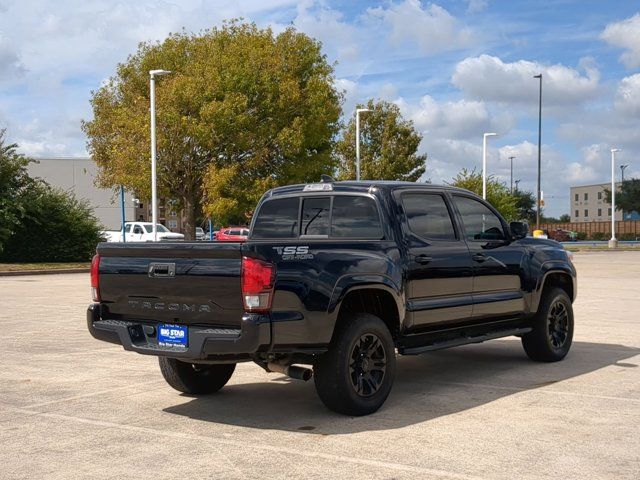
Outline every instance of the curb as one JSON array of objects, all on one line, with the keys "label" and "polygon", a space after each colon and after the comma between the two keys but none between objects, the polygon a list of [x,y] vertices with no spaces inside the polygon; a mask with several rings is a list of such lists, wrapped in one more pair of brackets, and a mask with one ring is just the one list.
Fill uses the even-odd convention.
[{"label": "curb", "polygon": [[5,276],[16,276],[39,275],[59,274],[80,273],[89,273],[91,269],[87,268],[76,268],[74,269],[62,269],[40,270],[34,270],[12,271],[0,271],[0,277]]}]

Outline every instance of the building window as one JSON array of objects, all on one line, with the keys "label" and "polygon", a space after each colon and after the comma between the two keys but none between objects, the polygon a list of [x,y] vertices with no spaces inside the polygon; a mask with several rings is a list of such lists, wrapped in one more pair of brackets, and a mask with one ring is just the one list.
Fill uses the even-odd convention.
[{"label": "building window", "polygon": [[612,209],[610,208],[612,207],[608,208],[608,216],[611,216]]},{"label": "building window", "polygon": [[575,210],[575,217],[579,217],[579,210]]},{"label": "building window", "polygon": [[598,194],[598,200],[602,200],[602,191],[599,191]]},{"label": "building window", "polygon": [[602,215],[602,209],[600,208],[598,208],[598,217],[601,217]]},{"label": "building window", "polygon": [[584,201],[587,201],[588,199],[588,193],[585,192],[584,195]]},{"label": "building window", "polygon": [[588,217],[588,209],[585,209],[584,212],[584,216],[585,218]]},{"label": "building window", "polygon": [[579,201],[579,194],[576,193],[574,197],[576,203],[577,202]]}]

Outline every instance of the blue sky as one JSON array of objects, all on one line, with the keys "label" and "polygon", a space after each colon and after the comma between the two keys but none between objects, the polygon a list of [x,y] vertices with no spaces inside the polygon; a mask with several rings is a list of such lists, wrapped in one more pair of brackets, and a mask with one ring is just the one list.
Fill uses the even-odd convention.
[{"label": "blue sky", "polygon": [[514,169],[521,188],[535,190],[537,150],[537,82],[531,75],[543,72],[543,184],[548,214],[557,215],[569,212],[568,186],[610,180],[610,146],[623,147],[619,161],[630,165],[626,175],[640,176],[640,1],[532,1],[456,0],[429,2],[416,0],[360,1],[158,1],[117,2],[104,0],[18,1],[0,0],[0,124],[25,153],[38,157],[87,155],[79,121],[90,118],[89,96],[143,40],[158,40],[182,28],[193,31],[221,24],[223,20],[240,16],[279,32],[289,24],[322,41],[329,60],[336,63],[336,85],[346,92],[345,115],[351,115],[355,104],[374,97],[396,102],[424,136],[420,149],[428,154],[426,177],[437,183],[450,180],[461,168],[480,167],[483,131],[496,131],[500,136],[490,140],[489,171],[509,182],[509,156],[515,156]]}]

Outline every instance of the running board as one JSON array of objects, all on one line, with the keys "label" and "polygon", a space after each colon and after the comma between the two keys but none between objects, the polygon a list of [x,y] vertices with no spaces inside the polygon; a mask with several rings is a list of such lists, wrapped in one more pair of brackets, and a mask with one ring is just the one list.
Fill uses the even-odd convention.
[{"label": "running board", "polygon": [[426,352],[475,343],[480,343],[485,341],[509,336],[520,335],[528,333],[533,329],[530,327],[515,328],[492,331],[483,334],[459,337],[451,339],[437,341],[419,346],[409,347],[399,347],[399,353],[405,355],[414,355]]}]

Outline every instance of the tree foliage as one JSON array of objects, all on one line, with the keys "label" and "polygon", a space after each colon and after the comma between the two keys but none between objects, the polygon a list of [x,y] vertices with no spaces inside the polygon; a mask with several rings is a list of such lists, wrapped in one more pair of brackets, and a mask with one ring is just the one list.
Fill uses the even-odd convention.
[{"label": "tree foliage", "polygon": [[[629,212],[633,211],[640,212],[640,179],[630,179],[623,182],[619,191],[616,188],[616,210],[621,210]],[[611,203],[611,193],[610,189],[605,189],[605,194],[606,202]]]},{"label": "tree foliage", "polygon": [[[519,220],[519,215],[516,196],[510,194],[509,188],[504,183],[497,180],[494,176],[490,175],[487,179],[487,201],[492,204],[507,221]],[[482,174],[475,170],[462,169],[452,181],[450,185],[460,188],[466,189],[481,196],[482,194]]]},{"label": "tree foliage", "polygon": [[515,218],[518,220],[525,220],[531,225],[536,223],[536,198],[531,191],[516,190],[511,194],[515,199],[515,204],[517,212]]},{"label": "tree foliage", "polygon": [[84,202],[78,201],[72,194],[51,188],[44,180],[30,178],[27,169],[32,160],[17,152],[18,145],[6,143],[5,130],[0,130],[0,259],[4,261],[28,261],[41,262],[86,261],[90,259],[100,238],[101,228],[90,207]]},{"label": "tree foliage", "polygon": [[3,261],[24,262],[60,262],[89,261],[95,252],[96,245],[101,239],[100,233],[101,227],[92,210],[86,201],[79,201],[71,194],[51,187],[42,181],[34,181],[28,190],[21,198],[23,216],[13,233],[7,240],[1,257]]},{"label": "tree foliage", "polygon": [[255,24],[232,21],[222,26],[194,34],[183,32],[171,35],[161,43],[141,43],[137,52],[117,67],[116,74],[92,96],[93,120],[82,123],[89,140],[88,148],[100,168],[99,182],[104,187],[114,187],[121,184],[148,198],[150,181],[149,70],[159,68],[171,70],[171,74],[156,81],[158,167],[159,195],[177,200],[184,211],[187,238],[193,235],[196,217],[202,210],[222,223],[243,219],[267,189],[283,184],[317,180],[321,174],[331,172],[335,165],[332,155],[332,140],[338,131],[342,96],[334,87],[333,69],[322,53],[320,43],[290,27],[276,36],[270,29],[258,29]]},{"label": "tree foliage", "polygon": [[[360,145],[361,179],[417,181],[425,171],[426,155],[418,155],[417,151],[422,137],[414,127],[412,122],[403,118],[397,105],[384,101],[370,101],[365,105],[358,105],[357,108],[367,108],[372,111],[360,113]],[[351,117],[335,147],[339,162],[337,175],[340,180],[356,179],[356,150],[355,146],[356,132],[355,117]]]},{"label": "tree foliage", "polygon": [[5,129],[0,129],[0,253],[2,253],[5,243],[19,225],[24,213],[22,197],[28,190],[33,183],[27,172],[27,167],[31,160],[17,152],[17,145],[8,143],[6,139],[6,133]]}]

